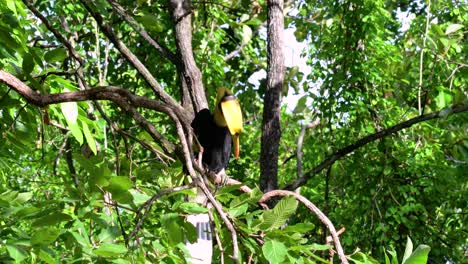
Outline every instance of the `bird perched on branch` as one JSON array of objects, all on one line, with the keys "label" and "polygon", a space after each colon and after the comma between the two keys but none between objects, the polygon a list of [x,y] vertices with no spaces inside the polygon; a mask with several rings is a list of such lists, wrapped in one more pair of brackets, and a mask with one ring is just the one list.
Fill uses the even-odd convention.
[{"label": "bird perched on branch", "polygon": [[238,100],[228,88],[219,88],[217,92],[217,100],[213,115],[208,109],[204,109],[197,113],[192,123],[192,126],[200,144],[203,148],[202,161],[209,170],[218,173],[227,167],[231,153],[231,144],[233,145],[235,158],[238,158],[240,154],[240,143],[239,136],[243,128],[242,114]]},{"label": "bird perched on branch", "polygon": [[[242,131],[243,127],[242,114],[238,100],[228,88],[219,88],[217,92],[217,99],[213,115],[208,109],[203,109],[197,113],[191,125],[199,142],[202,147],[202,162],[207,169],[217,174],[225,175],[225,169],[228,165],[233,145],[235,159],[240,156],[240,146],[239,135]],[[190,263],[211,263],[212,253],[212,242],[211,227],[208,214],[198,214],[194,215],[189,215],[186,219],[196,227],[198,235],[197,242],[193,244],[186,242],[186,246],[191,256]],[[197,196],[193,201],[204,204],[208,201],[202,190],[197,190]]]}]

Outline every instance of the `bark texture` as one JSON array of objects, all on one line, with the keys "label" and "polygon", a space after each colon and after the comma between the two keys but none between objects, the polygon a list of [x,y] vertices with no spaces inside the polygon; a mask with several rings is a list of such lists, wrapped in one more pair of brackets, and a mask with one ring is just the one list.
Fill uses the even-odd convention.
[{"label": "bark texture", "polygon": [[182,87],[182,104],[185,109],[193,113],[194,110],[196,113],[203,109],[208,107],[202,81],[202,76],[200,71],[196,64],[193,54],[192,45],[191,7],[191,0],[171,0],[172,17],[175,25],[174,30],[178,56],[181,62],[177,63],[177,67],[181,81]]},{"label": "bark texture", "polygon": [[283,34],[284,23],[283,8],[284,4],[283,0],[269,0],[267,5],[268,11],[268,25],[267,33],[268,37],[267,52],[268,69],[267,70],[267,86],[264,98],[263,119],[262,126],[261,149],[260,165],[261,167],[260,186],[263,192],[267,192],[278,188],[278,149],[281,136],[280,117],[281,98],[283,87],[284,73]]}]

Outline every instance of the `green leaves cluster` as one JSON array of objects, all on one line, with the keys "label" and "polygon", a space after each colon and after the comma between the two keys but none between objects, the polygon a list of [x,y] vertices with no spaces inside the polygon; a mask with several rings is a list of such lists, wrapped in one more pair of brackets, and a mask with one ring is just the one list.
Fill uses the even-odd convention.
[{"label": "green leaves cluster", "polygon": [[[184,243],[195,239],[195,228],[184,219],[187,214],[204,213],[207,209],[184,199],[193,191],[182,191],[166,195],[149,204],[151,197],[163,190],[182,185],[184,180],[182,163],[161,153],[162,149],[132,117],[110,102],[98,102],[106,117],[133,138],[119,132],[108,124],[94,102],[73,102],[41,108],[33,106],[6,85],[0,84],[0,262],[65,263],[74,262],[123,263],[183,263],[187,256]],[[297,178],[297,141],[302,125],[320,118],[319,126],[307,130],[304,138],[302,166],[305,173],[340,149],[365,136],[416,116],[421,112],[429,113],[467,102],[466,45],[467,7],[456,1],[432,1],[428,12],[428,1],[336,0],[287,2],[285,26],[294,29],[297,40],[306,42],[308,48],[301,53],[312,71],[306,73],[299,67],[290,67],[286,73],[284,95],[301,92],[302,98],[293,106],[283,108],[279,182],[283,186]],[[358,251],[349,258],[356,263],[399,263],[397,256],[403,256],[402,263],[424,263],[428,258],[435,263],[463,261],[466,239],[459,234],[466,232],[468,141],[466,135],[467,113],[462,113],[419,124],[362,147],[311,178],[299,191],[325,212],[337,228],[345,227],[346,231],[340,237],[347,254]],[[80,90],[76,70],[82,69],[90,86],[115,85],[139,95],[154,98],[152,91],[126,59],[109,43],[79,1],[35,1],[35,6],[73,46],[86,63],[78,65],[68,50],[21,1],[0,1],[0,69],[11,73],[39,93],[46,94]],[[216,86],[232,87],[241,102],[246,122],[245,131],[241,136],[242,158],[230,162],[227,174],[249,186],[258,185],[262,106],[266,79],[252,80],[254,74],[267,69],[265,30],[267,1],[225,1],[212,2],[193,1],[192,18],[194,55],[203,75],[203,81],[212,104]],[[284,198],[270,211],[261,210],[257,203],[262,194],[257,189],[251,194],[239,194],[237,185],[218,189],[215,195],[237,227],[242,261],[281,263],[328,263],[329,246],[322,241],[328,234],[316,217],[292,198]],[[96,7],[122,40],[174,98],[179,99],[179,79],[176,67],[158,53],[112,10],[107,1],[96,1]],[[174,25],[166,4],[158,1],[118,1],[150,35],[173,52],[177,51],[173,36]],[[178,144],[175,128],[169,118],[161,113],[138,109],[169,141]],[[226,263],[232,249],[231,235],[213,211],[215,226],[222,241]],[[410,240],[404,248],[407,237],[411,238],[421,245],[413,251]],[[215,245],[215,263],[221,259],[220,248]],[[401,21],[402,12],[408,12],[408,21]],[[402,29],[402,22],[409,22],[407,30]],[[135,138],[147,143],[145,148]]]}]

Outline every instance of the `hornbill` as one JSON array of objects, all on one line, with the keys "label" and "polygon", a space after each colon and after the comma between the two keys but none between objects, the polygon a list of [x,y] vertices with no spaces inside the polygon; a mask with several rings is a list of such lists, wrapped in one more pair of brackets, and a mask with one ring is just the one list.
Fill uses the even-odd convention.
[{"label": "hornbill", "polygon": [[[233,145],[235,158],[238,158],[240,153],[240,146],[239,135],[243,129],[241,109],[236,97],[228,88],[218,88],[217,93],[217,99],[213,115],[208,109],[203,109],[197,113],[191,125],[198,140],[202,148],[202,162],[207,169],[219,175],[225,176],[225,169],[228,165],[231,153],[231,144]],[[197,227],[198,239],[195,244],[185,243],[191,255],[191,263],[211,263],[212,252],[211,229],[208,214],[188,215],[187,220]],[[196,202],[205,203],[207,199],[201,190],[197,190]]]}]

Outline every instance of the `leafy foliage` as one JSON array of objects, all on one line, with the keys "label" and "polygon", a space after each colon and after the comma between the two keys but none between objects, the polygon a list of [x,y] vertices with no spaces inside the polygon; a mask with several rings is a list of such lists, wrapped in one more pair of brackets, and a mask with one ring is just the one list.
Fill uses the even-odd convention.
[{"label": "leafy foliage", "polygon": [[[283,101],[279,181],[283,186],[297,178],[297,142],[302,125],[320,118],[319,126],[307,130],[302,149],[304,173],[337,151],[363,137],[424,113],[447,109],[447,117],[421,123],[369,144],[337,161],[325,170],[312,176],[299,191],[324,211],[336,226],[347,228],[340,238],[352,262],[359,263],[398,263],[398,255],[403,257],[402,263],[443,263],[447,260],[460,264],[466,254],[467,192],[466,172],[468,168],[467,112],[448,116],[451,106],[467,102],[466,32],[468,7],[458,1],[309,0],[287,2],[285,25],[307,46],[302,55],[311,71],[293,65],[287,69],[284,94],[301,94],[300,102]],[[109,101],[68,102],[46,107],[35,107],[6,85],[0,84],[0,263],[23,262],[67,263],[76,262],[121,263],[183,263],[188,255],[183,243],[195,239],[195,228],[184,219],[187,214],[206,212],[206,208],[185,201],[192,191],[182,190],[151,199],[154,195],[184,184],[184,167],[173,153],[165,153],[163,143],[155,141],[131,114]],[[117,86],[138,95],[155,98],[149,85],[103,33],[80,0],[36,1],[33,5],[85,60],[80,64],[64,43],[25,4],[31,1],[0,1],[0,69],[13,74],[40,94],[52,94],[82,90],[77,71],[82,70],[90,86]],[[201,71],[211,107],[217,86],[232,87],[242,104],[247,126],[241,136],[242,158],[230,162],[227,174],[249,186],[258,185],[262,98],[265,90],[265,79],[253,80],[256,73],[266,69],[266,1],[193,1],[192,17],[194,57]],[[240,254],[243,261],[282,263],[327,263],[331,246],[326,243],[328,233],[314,215],[291,198],[284,198],[271,210],[261,210],[257,203],[262,194],[257,188],[250,194],[238,192],[238,186],[225,186],[215,193],[239,233]],[[167,93],[180,100],[180,82],[176,66],[158,52],[132,27],[113,11],[109,1],[93,1],[96,9],[115,32],[156,78]],[[174,24],[166,1],[117,1],[155,39],[175,54]],[[170,143],[179,144],[176,128],[169,117],[157,111],[137,109]],[[215,261],[232,253],[231,235],[213,210],[214,223],[223,246],[215,246]],[[421,245],[413,251],[411,241],[402,246],[408,236]]]}]

